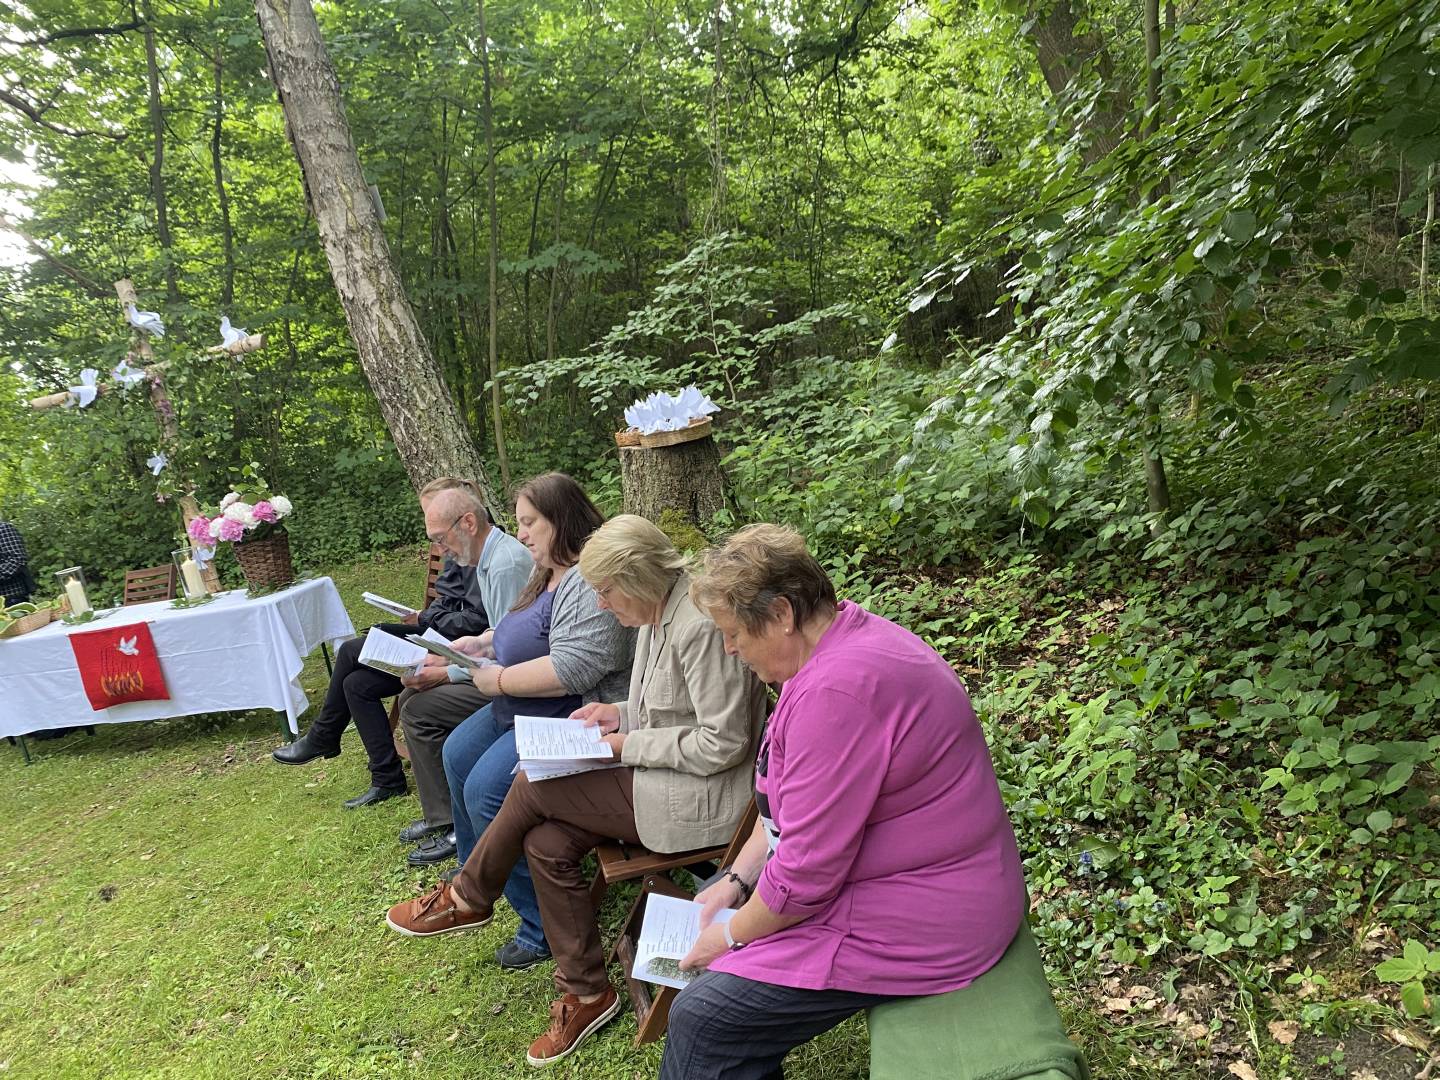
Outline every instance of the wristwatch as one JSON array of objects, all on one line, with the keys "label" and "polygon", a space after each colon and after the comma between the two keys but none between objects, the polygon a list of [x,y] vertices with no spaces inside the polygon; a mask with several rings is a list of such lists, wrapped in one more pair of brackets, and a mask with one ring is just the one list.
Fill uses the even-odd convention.
[{"label": "wristwatch", "polygon": [[722,924],[722,928],[723,936],[728,948],[732,951],[743,949],[749,943],[745,942],[737,942],[734,938],[728,921]]}]

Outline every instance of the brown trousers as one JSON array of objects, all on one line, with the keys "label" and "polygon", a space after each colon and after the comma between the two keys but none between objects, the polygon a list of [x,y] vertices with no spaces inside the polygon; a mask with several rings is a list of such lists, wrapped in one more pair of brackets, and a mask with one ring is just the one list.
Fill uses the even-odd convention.
[{"label": "brown trousers", "polygon": [[470,682],[445,684],[423,691],[405,689],[400,698],[400,715],[424,819],[427,825],[438,826],[452,823],[451,796],[442,758],[443,743],[450,733],[472,714],[490,701]]},{"label": "brown trousers", "polygon": [[605,838],[639,843],[634,818],[632,768],[618,767],[533,783],[518,774],[499,812],[482,835],[452,886],[470,906],[490,910],[501,895],[508,875],[523,852],[534,881],[544,932],[557,964],[555,982],[561,991],[585,996],[602,992],[608,984],[604,953],[587,882],[582,871],[582,859]]}]

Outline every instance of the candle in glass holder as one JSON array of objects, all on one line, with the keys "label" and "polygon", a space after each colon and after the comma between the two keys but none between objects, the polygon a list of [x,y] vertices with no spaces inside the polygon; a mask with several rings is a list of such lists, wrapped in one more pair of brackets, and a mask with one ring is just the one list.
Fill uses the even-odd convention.
[{"label": "candle in glass holder", "polygon": [[71,615],[83,615],[92,610],[86,594],[83,573],[80,567],[76,566],[58,572],[56,576],[60,581],[62,590],[69,604]]},{"label": "candle in glass holder", "polygon": [[194,557],[193,549],[187,547],[174,551],[173,555],[178,569],[184,596],[191,600],[202,598],[208,595],[208,590],[204,582],[200,565]]}]

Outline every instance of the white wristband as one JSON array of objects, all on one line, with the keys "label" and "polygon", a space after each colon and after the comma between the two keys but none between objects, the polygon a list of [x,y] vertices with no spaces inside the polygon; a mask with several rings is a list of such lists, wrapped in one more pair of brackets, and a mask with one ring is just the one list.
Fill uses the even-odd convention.
[{"label": "white wristband", "polygon": [[729,921],[722,924],[722,930],[724,939],[728,948],[731,950],[742,948],[748,943],[737,942],[733,937],[730,926]]}]

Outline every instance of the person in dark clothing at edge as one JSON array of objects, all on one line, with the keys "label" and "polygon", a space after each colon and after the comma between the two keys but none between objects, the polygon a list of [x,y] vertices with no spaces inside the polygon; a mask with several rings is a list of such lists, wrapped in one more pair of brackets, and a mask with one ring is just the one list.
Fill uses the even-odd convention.
[{"label": "person in dark clothing at edge", "polygon": [[34,592],[35,584],[29,570],[27,553],[22,536],[16,527],[8,521],[0,520],[0,607],[28,601]]}]

